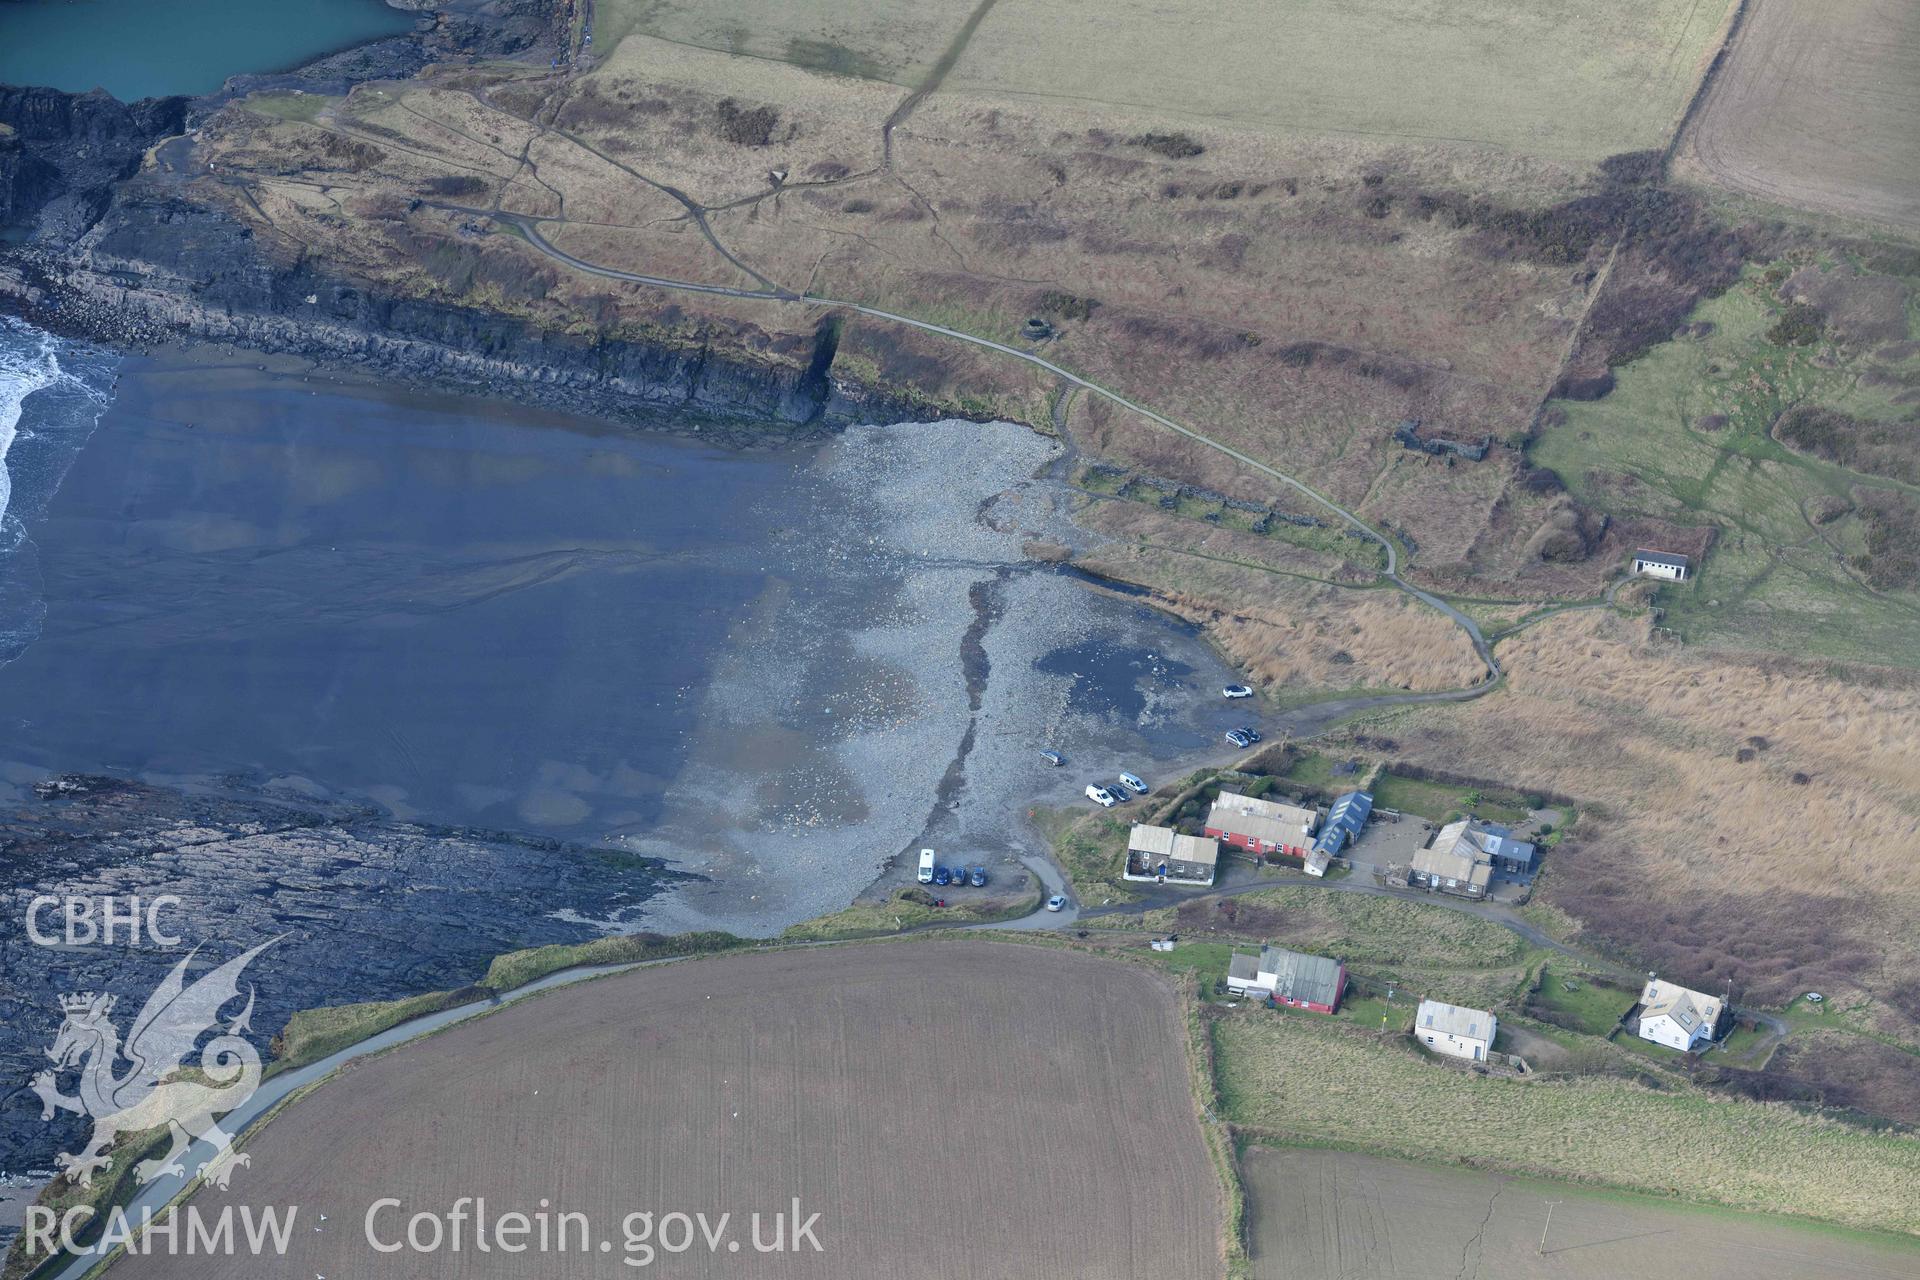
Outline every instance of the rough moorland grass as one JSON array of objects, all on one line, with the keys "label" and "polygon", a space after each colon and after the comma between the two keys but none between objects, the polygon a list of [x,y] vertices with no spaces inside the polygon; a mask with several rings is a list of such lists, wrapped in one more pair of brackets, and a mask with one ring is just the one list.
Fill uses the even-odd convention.
[{"label": "rough moorland grass", "polygon": [[1920,1234],[1920,1201],[1910,1191],[1920,1180],[1920,1137],[1874,1135],[1787,1108],[1715,1097],[1684,1086],[1660,1091],[1609,1076],[1514,1080],[1429,1066],[1399,1036],[1383,1038],[1322,1020],[1275,1017],[1264,1010],[1228,1013],[1214,1024],[1222,1102],[1232,1122],[1259,1136],[1438,1161],[1541,1174],[1765,1211],[1795,1214],[1861,1226]]},{"label": "rough moorland grass", "polygon": [[928,923],[984,923],[1015,919],[1031,913],[1040,901],[1040,891],[1037,887],[1017,899],[994,898],[979,902],[962,902],[939,909],[918,900],[914,889],[900,889],[884,902],[856,902],[845,909],[788,927],[781,936],[784,941],[819,941],[893,934]]},{"label": "rough moorland grass", "polygon": [[1139,919],[1146,929],[1216,932],[1252,940],[1267,940],[1338,957],[1350,965],[1448,969],[1502,969],[1521,965],[1529,948],[1519,936],[1495,923],[1460,912],[1424,903],[1302,886],[1274,888],[1227,899],[1144,912]]},{"label": "rough moorland grass", "polygon": [[272,1044],[274,1059],[267,1072],[271,1074],[308,1064],[408,1020],[485,998],[492,993],[478,986],[464,989],[432,992],[394,1000],[365,1002],[303,1010],[293,1014]]},{"label": "rough moorland grass", "polygon": [[577,944],[556,944],[512,952],[494,958],[480,984],[497,992],[506,992],[563,969],[593,965],[633,963],[679,956],[717,952],[752,945],[750,940],[720,931],[702,931],[666,937],[655,934],[614,935]]},{"label": "rough moorland grass", "polygon": [[1116,819],[1101,813],[1077,815],[1070,811],[1058,811],[1045,823],[1053,839],[1056,862],[1064,869],[1082,906],[1096,906],[1138,901],[1141,896],[1122,879],[1129,820]]},{"label": "rough moorland grass", "polygon": [[[42,1188],[34,1203],[61,1217],[85,1206],[96,1215],[74,1233],[77,1241],[84,1245],[96,1241],[106,1228],[104,1217],[112,1208],[129,1204],[139,1187],[132,1168],[143,1159],[158,1156],[170,1142],[164,1130],[150,1130],[120,1135],[106,1152],[114,1162],[110,1171],[97,1175],[91,1185],[79,1185],[59,1177]],[[58,1269],[50,1264],[48,1255],[29,1252],[27,1235],[23,1232],[15,1237],[0,1268],[0,1280],[20,1280],[41,1271],[35,1280],[51,1275]]]}]

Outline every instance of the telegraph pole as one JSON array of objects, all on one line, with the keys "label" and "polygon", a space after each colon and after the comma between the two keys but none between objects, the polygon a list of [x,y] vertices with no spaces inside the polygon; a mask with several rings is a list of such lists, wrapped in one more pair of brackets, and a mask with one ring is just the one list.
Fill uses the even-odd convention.
[{"label": "telegraph pole", "polygon": [[1552,1213],[1554,1208],[1559,1202],[1547,1202],[1548,1211],[1537,1249],[1537,1255],[1544,1255],[1548,1232],[1550,1228]]}]

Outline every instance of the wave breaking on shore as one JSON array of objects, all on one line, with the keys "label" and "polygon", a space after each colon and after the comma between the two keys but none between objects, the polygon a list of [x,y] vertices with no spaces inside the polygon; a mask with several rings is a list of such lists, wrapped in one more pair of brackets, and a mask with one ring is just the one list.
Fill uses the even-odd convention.
[{"label": "wave breaking on shore", "polygon": [[45,610],[38,586],[38,568],[30,536],[30,527],[40,519],[76,457],[111,401],[116,357],[104,350],[74,343],[8,317],[0,316],[0,664],[6,663],[37,638]]}]

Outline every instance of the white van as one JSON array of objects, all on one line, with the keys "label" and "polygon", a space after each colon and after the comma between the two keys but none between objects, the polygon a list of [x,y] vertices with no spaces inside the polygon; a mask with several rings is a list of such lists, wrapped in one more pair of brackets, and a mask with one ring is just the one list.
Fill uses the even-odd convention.
[{"label": "white van", "polygon": [[935,851],[931,849],[922,849],[919,856],[918,873],[918,883],[927,884],[932,883],[934,879],[935,861]]}]

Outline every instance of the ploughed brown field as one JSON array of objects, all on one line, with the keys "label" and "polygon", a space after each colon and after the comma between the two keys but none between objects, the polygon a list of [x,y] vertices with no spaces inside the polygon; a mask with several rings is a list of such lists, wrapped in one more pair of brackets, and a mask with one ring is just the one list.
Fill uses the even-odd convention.
[{"label": "ploughed brown field", "polygon": [[[285,1259],[129,1257],[111,1270],[114,1277],[525,1277],[543,1280],[624,1275],[834,1277],[1203,1277],[1221,1270],[1221,1198],[1190,1095],[1184,1024],[1170,985],[1141,968],[1063,951],[977,942],[886,944],[744,955],[645,969],[552,992],[350,1068],[255,1134],[230,1193],[202,1192],[195,1203],[302,1207]],[[382,1240],[397,1238],[414,1211],[446,1212],[460,1196],[485,1197],[489,1217],[541,1206],[588,1214],[594,1248],[564,1252],[374,1252],[361,1227],[371,1203],[391,1195],[407,1207],[377,1219]],[[639,1211],[732,1214],[727,1243],[658,1254],[647,1268],[624,1265],[623,1217]],[[749,1215],[760,1210],[763,1241],[796,1196],[822,1251],[756,1253]]]},{"label": "ploughed brown field", "polygon": [[1920,1267],[1920,1245],[1739,1214],[1666,1205],[1646,1198],[1598,1193],[1570,1186],[1408,1163],[1339,1151],[1253,1147],[1243,1156],[1253,1277],[1257,1280],[1387,1280],[1453,1276],[1530,1280],[1607,1280],[1622,1276],[1668,1274],[1674,1266],[1696,1280],[1783,1280],[1802,1277],[1909,1277]]},{"label": "ploughed brown field", "polygon": [[1920,9],[1906,0],[1749,0],[1749,13],[1683,142],[1679,158],[1734,190],[1814,210],[1920,229]]}]

